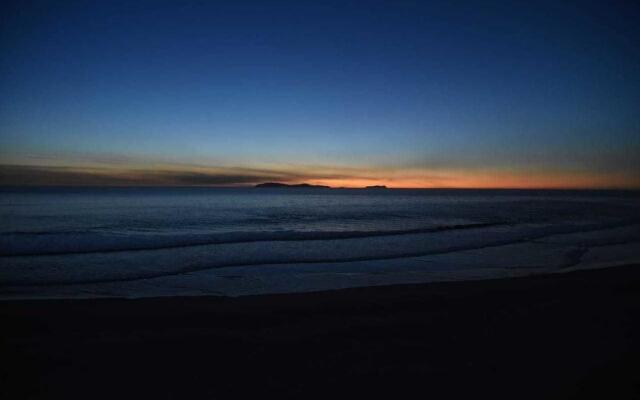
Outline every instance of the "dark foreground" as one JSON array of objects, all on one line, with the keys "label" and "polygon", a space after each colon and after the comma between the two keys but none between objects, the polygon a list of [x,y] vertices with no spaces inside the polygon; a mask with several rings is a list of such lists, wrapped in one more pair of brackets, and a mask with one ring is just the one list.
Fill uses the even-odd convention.
[{"label": "dark foreground", "polygon": [[229,298],[168,298],[133,300],[22,301],[0,303],[2,326],[2,398],[239,398],[248,396],[301,398],[371,396],[439,398],[460,396],[514,398],[639,398],[640,385],[640,265],[601,270],[506,280],[363,288],[320,293]]}]

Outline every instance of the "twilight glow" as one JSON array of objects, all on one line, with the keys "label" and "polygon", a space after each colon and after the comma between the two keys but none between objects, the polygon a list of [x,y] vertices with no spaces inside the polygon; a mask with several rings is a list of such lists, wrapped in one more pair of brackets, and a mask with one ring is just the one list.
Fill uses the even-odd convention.
[{"label": "twilight glow", "polygon": [[0,185],[194,185],[239,186],[271,181],[353,187],[379,184],[396,187],[640,188],[640,27],[640,7],[629,2],[581,2],[577,5],[501,2],[263,2],[137,2],[127,5],[117,2],[34,2],[7,4],[2,12],[0,78]]}]

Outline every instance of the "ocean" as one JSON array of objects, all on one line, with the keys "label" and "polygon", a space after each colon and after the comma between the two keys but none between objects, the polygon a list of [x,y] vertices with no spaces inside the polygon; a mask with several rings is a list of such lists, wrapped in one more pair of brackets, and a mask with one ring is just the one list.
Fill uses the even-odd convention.
[{"label": "ocean", "polygon": [[0,298],[79,297],[129,297],[195,295],[239,295],[324,290],[358,286],[507,277],[627,264],[640,261],[640,191],[468,190],[231,188],[47,187],[0,188]]}]

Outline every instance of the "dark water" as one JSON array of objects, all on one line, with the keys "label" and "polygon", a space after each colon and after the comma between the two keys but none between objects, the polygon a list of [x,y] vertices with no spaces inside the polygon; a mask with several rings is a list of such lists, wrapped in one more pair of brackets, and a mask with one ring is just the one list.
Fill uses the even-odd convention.
[{"label": "dark water", "polygon": [[4,286],[63,285],[96,282],[122,282],[187,273],[215,268],[273,264],[290,264],[389,259],[398,259],[519,242],[560,233],[583,232],[634,225],[640,222],[640,193],[619,191],[370,190],[320,189],[129,188],[5,188],[0,191],[0,281]]}]

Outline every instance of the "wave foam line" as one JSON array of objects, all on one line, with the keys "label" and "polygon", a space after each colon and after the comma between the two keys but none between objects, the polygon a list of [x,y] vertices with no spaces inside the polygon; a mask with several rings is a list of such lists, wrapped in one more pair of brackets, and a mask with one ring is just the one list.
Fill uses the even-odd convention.
[{"label": "wave foam line", "polygon": [[[378,231],[358,231],[306,232],[280,232],[240,233],[218,234],[216,238],[209,236],[200,240],[195,239],[188,242],[168,243],[153,245],[146,244],[138,246],[102,248],[71,250],[54,250],[33,252],[5,249],[0,249],[0,256],[7,257],[24,257],[83,254],[144,251],[224,244],[234,244],[264,242],[331,240],[404,235],[426,233],[434,233],[455,230],[476,229],[508,225],[502,222],[488,223],[460,224],[402,230]],[[40,233],[36,235],[44,235]]]},{"label": "wave foam line", "polygon": [[[517,238],[496,240],[488,243],[472,245],[455,245],[435,250],[419,252],[411,252],[387,256],[365,257],[352,257],[312,259],[301,258],[278,261],[264,261],[254,260],[250,262],[242,262],[211,265],[192,266],[171,271],[153,272],[144,273],[133,276],[123,277],[88,279],[81,281],[57,280],[38,283],[19,281],[5,281],[2,287],[21,286],[47,287],[52,286],[71,286],[87,284],[129,282],[141,280],[174,276],[220,268],[246,267],[253,266],[280,265],[307,264],[341,263],[365,261],[400,260],[408,258],[420,257],[497,247],[521,243],[531,242],[549,236],[558,234],[558,232],[548,232]],[[605,230],[611,228],[594,228],[583,232]],[[601,245],[590,245],[589,248],[610,245],[606,243]],[[634,238],[626,243],[638,242]]]}]

